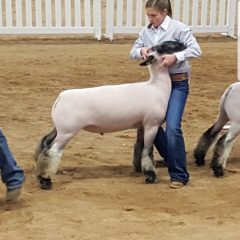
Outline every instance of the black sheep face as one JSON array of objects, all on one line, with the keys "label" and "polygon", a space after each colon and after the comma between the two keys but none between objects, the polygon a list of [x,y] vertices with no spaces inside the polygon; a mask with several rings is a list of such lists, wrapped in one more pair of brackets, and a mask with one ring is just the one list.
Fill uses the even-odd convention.
[{"label": "black sheep face", "polygon": [[[182,51],[186,49],[186,46],[183,44],[179,42],[175,41],[166,41],[161,44],[154,46],[150,49],[150,52],[156,52],[160,55],[165,54],[173,54],[173,53]],[[150,64],[151,64],[156,61],[154,54],[152,54],[148,56],[146,60],[139,64],[142,66],[146,66]]]}]

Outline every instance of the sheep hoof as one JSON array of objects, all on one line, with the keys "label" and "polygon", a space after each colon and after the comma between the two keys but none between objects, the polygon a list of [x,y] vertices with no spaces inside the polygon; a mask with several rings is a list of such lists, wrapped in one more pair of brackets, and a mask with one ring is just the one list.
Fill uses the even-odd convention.
[{"label": "sheep hoof", "polygon": [[222,166],[216,166],[212,167],[212,168],[214,172],[214,175],[219,178],[224,176],[224,174]]},{"label": "sheep hoof", "polygon": [[44,178],[40,176],[38,176],[39,181],[41,189],[47,190],[51,190],[52,188],[52,183],[51,178]]},{"label": "sheep hoof", "polygon": [[202,151],[200,151],[195,153],[194,152],[194,156],[196,160],[195,162],[197,166],[203,166],[205,163],[205,159],[204,161],[205,155],[206,154]]},{"label": "sheep hoof", "polygon": [[156,182],[156,175],[154,171],[146,171],[144,175],[145,175],[146,178],[145,181],[146,184],[152,184]]}]

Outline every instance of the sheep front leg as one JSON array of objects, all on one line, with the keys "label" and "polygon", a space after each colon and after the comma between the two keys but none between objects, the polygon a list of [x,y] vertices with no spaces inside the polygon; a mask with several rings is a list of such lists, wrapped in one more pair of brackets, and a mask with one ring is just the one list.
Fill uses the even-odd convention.
[{"label": "sheep front leg", "polygon": [[133,158],[133,167],[135,172],[141,172],[142,170],[141,162],[142,154],[144,146],[144,132],[143,128],[139,128],[138,130],[137,128],[137,134],[136,141],[134,145]]},{"label": "sheep front leg", "polygon": [[142,153],[141,160],[142,170],[146,178],[145,181],[145,183],[150,184],[155,183],[157,180],[154,163],[153,156],[153,142],[157,133],[158,127],[153,127],[149,129],[145,128],[144,135],[144,147]]},{"label": "sheep front leg", "polygon": [[155,167],[153,163],[153,159],[151,159],[152,148],[144,148],[142,154],[142,170],[146,178],[145,181],[145,183],[149,184],[154,183],[156,182],[157,178],[156,179]]}]

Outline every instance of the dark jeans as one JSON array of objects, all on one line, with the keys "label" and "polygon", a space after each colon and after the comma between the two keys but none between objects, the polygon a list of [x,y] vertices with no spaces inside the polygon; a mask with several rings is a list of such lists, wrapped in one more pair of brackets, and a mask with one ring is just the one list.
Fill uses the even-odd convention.
[{"label": "dark jeans", "polygon": [[22,169],[18,166],[8,146],[6,137],[5,137],[3,133],[0,128],[0,164],[1,176],[2,180],[6,185],[9,190],[17,188],[21,186],[24,180],[24,174]]},{"label": "dark jeans", "polygon": [[189,174],[187,170],[186,157],[185,147],[184,140],[181,128],[181,123],[184,110],[189,91],[189,87],[188,80],[182,81],[172,81],[172,89],[170,99],[168,104],[168,108],[166,116],[166,127],[165,131],[161,126],[159,129],[155,139],[154,144],[161,156],[165,159],[168,169],[170,175],[171,181],[177,181],[187,183],[189,179]]}]

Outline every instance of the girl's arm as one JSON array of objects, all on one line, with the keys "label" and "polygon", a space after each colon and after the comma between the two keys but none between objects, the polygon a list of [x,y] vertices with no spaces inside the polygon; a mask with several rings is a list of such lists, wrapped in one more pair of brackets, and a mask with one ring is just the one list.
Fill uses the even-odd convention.
[{"label": "girl's arm", "polygon": [[183,51],[176,53],[175,54],[178,62],[189,60],[192,58],[196,58],[200,56],[202,52],[201,51],[200,47],[192,33],[190,28],[188,27],[181,30],[180,29],[180,34],[179,41],[183,43],[187,46],[187,47],[188,48]]},{"label": "girl's arm", "polygon": [[131,50],[130,53],[130,57],[133,59],[137,59],[146,57],[144,56],[144,52],[142,56],[141,49],[142,48],[144,47],[143,32],[142,30],[139,34],[139,36],[137,40],[135,41],[134,45]]}]

